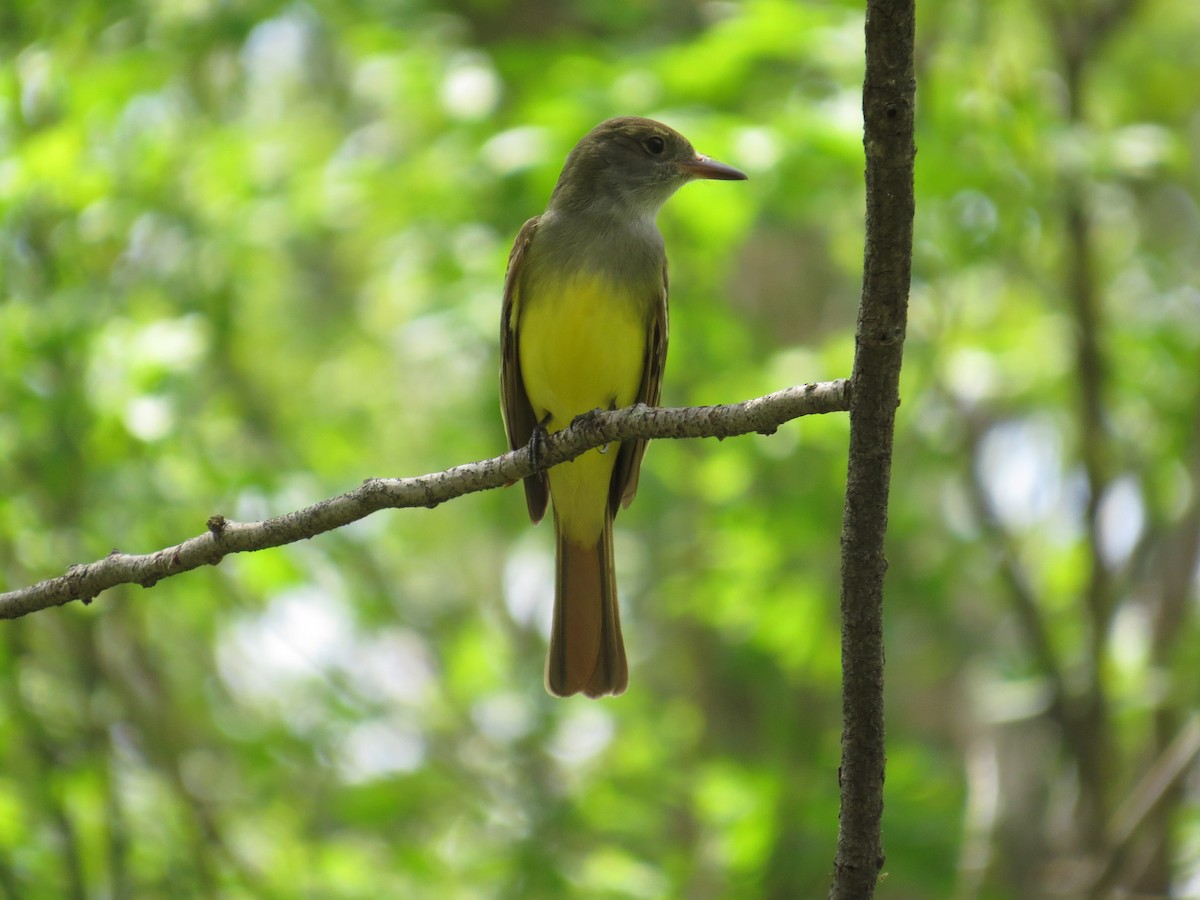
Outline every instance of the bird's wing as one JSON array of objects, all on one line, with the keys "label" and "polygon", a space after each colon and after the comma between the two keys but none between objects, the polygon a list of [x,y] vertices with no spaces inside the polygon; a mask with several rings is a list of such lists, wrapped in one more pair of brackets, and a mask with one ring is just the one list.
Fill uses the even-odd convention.
[{"label": "bird's wing", "polygon": [[[519,292],[520,274],[527,250],[536,234],[539,218],[535,217],[527,221],[519,232],[509,257],[504,287],[501,329],[501,354],[500,391],[501,408],[510,450],[516,450],[527,445],[538,423],[524,387],[520,366],[517,320],[521,312]],[[523,479],[529,515],[534,523],[540,522],[546,510],[549,492],[547,475],[543,472]]]},{"label": "bird's wing", "polygon": [[[647,336],[646,361],[642,382],[636,401],[651,406],[656,406],[659,402],[667,352],[668,334],[668,284],[667,263],[663,261],[661,289],[653,304]],[[623,442],[615,465],[610,491],[609,505],[614,517],[619,506],[626,507],[633,501],[637,489],[640,467],[647,441],[639,439]]]}]

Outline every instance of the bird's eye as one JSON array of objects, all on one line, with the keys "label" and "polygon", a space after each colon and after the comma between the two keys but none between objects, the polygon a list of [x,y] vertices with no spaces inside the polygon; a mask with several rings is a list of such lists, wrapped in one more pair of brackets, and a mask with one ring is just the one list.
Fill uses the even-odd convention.
[{"label": "bird's eye", "polygon": [[655,156],[660,155],[664,152],[666,144],[663,138],[657,135],[647,138],[644,143],[644,146],[648,152]]}]

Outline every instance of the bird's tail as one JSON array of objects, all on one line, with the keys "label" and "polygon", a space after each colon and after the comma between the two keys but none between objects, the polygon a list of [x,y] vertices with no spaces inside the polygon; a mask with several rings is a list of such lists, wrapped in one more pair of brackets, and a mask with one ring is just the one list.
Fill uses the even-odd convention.
[{"label": "bird's tail", "polygon": [[564,536],[556,517],[557,580],[554,613],[545,677],[547,691],[563,698],[581,691],[590,697],[622,694],[628,685],[628,671],[620,624],[612,546],[612,513],[605,514],[603,527],[596,543],[588,547]]}]

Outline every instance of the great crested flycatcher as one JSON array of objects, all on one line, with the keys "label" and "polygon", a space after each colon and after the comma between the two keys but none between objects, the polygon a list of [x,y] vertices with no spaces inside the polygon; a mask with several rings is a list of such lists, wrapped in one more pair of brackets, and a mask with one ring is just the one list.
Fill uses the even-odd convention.
[{"label": "great crested flycatcher", "polygon": [[[666,125],[642,117],[619,117],[602,122],[582,138],[568,156],[545,213],[524,223],[511,252],[505,283],[501,330],[501,403],[510,449],[526,446],[538,428],[555,433],[588,411],[658,403],[668,339],[668,288],[664,242],[654,219],[664,203],[679,187],[693,179],[743,180],[742,172],[697,153],[687,139]],[[553,499],[557,558],[556,596],[545,678],[547,691],[560,697],[583,691],[589,698],[624,692],[629,677],[620,626],[613,557],[612,524],[619,505],[627,506],[634,498],[645,441],[636,440],[591,450],[576,459],[523,480],[530,517],[537,524]]]}]

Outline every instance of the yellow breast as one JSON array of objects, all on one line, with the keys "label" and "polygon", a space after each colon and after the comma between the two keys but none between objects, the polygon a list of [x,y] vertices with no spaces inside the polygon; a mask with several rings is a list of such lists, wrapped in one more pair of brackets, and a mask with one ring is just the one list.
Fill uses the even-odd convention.
[{"label": "yellow breast", "polygon": [[[559,280],[547,279],[536,282],[536,293],[521,295],[518,327],[519,355],[524,385],[536,418],[552,432],[567,427],[576,416],[594,409],[620,408],[634,403],[646,368],[649,320],[646,292],[625,291],[604,278],[577,275]],[[549,470],[549,478],[557,525],[569,540],[584,546],[594,545],[604,524],[612,472],[620,445],[612,445],[584,453],[573,461]]]},{"label": "yellow breast", "polygon": [[598,408],[626,407],[635,401],[645,370],[649,320],[647,298],[636,297],[606,279],[588,275],[577,275],[558,281],[541,281],[534,296],[522,296],[519,329],[519,356],[526,392],[539,420],[550,414],[549,431],[560,430],[579,414]]}]

